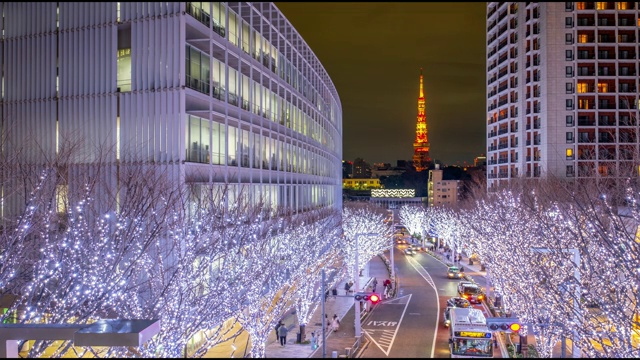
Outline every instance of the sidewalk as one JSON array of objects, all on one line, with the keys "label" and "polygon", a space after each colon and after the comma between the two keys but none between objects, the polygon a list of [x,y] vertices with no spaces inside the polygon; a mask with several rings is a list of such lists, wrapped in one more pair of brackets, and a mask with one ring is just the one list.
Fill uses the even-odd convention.
[{"label": "sidewalk", "polygon": [[[345,349],[352,348],[355,342],[355,310],[353,297],[337,296],[330,295],[325,304],[325,312],[330,319],[334,314],[338,315],[341,324],[337,332],[330,333],[326,327],[326,357],[331,358],[334,351],[339,355],[345,354]],[[274,331],[269,337],[266,353],[267,358],[305,358],[309,357],[318,358],[323,357],[321,340],[318,344],[318,348],[314,351],[309,344],[296,344],[296,335],[299,331],[296,314],[291,313],[283,320],[289,331],[286,346],[282,347],[277,340]],[[375,276],[378,281],[377,292],[381,293],[383,280],[389,277],[387,269],[381,258],[377,256],[371,259],[363,272],[364,276],[360,277],[360,285],[363,290]],[[315,331],[322,339],[322,309],[320,304],[305,329],[307,341],[311,339],[311,333]],[[346,281],[342,281],[337,285],[338,295],[345,295],[344,285]]]}]

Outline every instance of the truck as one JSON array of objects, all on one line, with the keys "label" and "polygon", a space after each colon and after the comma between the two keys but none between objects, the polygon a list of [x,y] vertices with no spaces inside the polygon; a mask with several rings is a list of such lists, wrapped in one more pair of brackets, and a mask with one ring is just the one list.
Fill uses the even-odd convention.
[{"label": "truck", "polygon": [[488,328],[485,316],[482,311],[474,308],[460,308],[456,307],[450,309],[449,341],[451,358],[489,358],[493,357],[493,336],[492,331]]}]

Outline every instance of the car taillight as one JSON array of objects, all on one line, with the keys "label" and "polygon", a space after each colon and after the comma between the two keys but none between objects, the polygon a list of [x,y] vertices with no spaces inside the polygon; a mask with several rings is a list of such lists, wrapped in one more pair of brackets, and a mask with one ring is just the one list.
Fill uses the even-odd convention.
[{"label": "car taillight", "polygon": [[478,298],[480,300],[482,300],[484,298],[483,295],[479,295]]},{"label": "car taillight", "polygon": [[463,294],[463,298],[468,299],[469,299],[469,296],[465,294],[464,296]]}]

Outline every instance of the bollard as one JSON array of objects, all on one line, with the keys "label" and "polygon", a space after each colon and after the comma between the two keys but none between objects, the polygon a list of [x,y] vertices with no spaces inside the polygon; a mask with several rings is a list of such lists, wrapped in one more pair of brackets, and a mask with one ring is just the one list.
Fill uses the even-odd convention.
[{"label": "bollard", "polygon": [[332,351],[332,358],[338,358],[338,351]]}]

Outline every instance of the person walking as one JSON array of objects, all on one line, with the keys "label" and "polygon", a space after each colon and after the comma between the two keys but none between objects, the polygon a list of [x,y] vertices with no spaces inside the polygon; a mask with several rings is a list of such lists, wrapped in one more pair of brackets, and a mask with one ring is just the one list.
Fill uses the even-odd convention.
[{"label": "person walking", "polygon": [[376,278],[374,277],[373,281],[372,282],[372,291],[374,292],[376,291],[377,283],[378,283]]},{"label": "person walking", "polygon": [[284,324],[280,324],[282,325],[278,328],[278,332],[281,346],[285,346],[286,344],[286,339],[288,331],[288,330]]},{"label": "person walking", "polygon": [[279,339],[279,334],[278,329],[279,331],[280,326],[282,326],[282,321],[283,320],[279,321],[277,325],[275,327],[275,333],[276,339]]},{"label": "person walking", "polygon": [[317,349],[317,339],[314,330],[314,332],[311,333],[311,339],[310,343],[311,345],[311,349],[313,350]]},{"label": "person walking", "polygon": [[332,327],[334,332],[337,332],[339,330],[340,322],[337,316],[337,314],[334,314],[332,322]]},{"label": "person walking", "polygon": [[325,314],[326,329],[327,331],[331,331],[331,320],[329,319],[327,314]]}]

